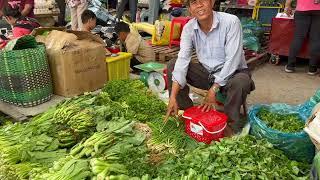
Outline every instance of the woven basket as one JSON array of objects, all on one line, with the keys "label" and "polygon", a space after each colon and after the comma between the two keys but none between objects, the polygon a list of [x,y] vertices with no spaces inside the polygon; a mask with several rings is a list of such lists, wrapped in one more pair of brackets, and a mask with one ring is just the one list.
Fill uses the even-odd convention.
[{"label": "woven basket", "polygon": [[19,50],[4,51],[0,52],[0,100],[9,103],[19,106],[25,107],[29,107],[38,105],[47,101],[51,99],[53,90],[52,89],[52,84],[46,52],[44,45],[38,44],[34,48],[30,48]]}]

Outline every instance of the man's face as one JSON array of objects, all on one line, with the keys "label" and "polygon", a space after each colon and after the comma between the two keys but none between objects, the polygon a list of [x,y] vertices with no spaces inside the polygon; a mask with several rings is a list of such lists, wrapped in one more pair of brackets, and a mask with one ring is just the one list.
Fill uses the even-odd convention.
[{"label": "man's face", "polygon": [[216,0],[190,0],[189,9],[188,7],[190,14],[194,17],[199,21],[206,20],[208,18],[210,18],[210,16],[212,13],[212,9],[214,5],[215,1]]}]

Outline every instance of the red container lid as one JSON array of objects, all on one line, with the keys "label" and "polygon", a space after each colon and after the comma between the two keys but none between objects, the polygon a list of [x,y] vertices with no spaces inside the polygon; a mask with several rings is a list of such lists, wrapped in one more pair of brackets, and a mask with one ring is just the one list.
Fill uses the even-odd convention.
[{"label": "red container lid", "polygon": [[210,127],[226,123],[227,121],[227,116],[223,113],[213,110],[210,111],[199,116],[194,117],[195,122],[196,121],[201,122],[202,125],[206,127]]},{"label": "red container lid", "polygon": [[201,111],[201,108],[198,108],[198,106],[195,106],[191,107],[184,111],[184,112],[182,117],[188,119],[192,119],[198,116],[203,114],[204,112]]}]

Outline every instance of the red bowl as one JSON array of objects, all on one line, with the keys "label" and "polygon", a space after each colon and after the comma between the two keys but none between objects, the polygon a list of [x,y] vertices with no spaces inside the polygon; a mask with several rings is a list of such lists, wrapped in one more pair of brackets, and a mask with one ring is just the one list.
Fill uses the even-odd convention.
[{"label": "red bowl", "polygon": [[120,52],[120,48],[107,48],[111,53],[116,54],[116,53]]}]

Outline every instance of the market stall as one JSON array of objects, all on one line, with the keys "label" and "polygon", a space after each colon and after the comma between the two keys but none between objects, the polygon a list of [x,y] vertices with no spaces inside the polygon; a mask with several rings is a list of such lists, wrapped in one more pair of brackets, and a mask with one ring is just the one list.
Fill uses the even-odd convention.
[{"label": "market stall", "polygon": [[[29,35],[10,41],[0,53],[0,110],[15,119],[24,122],[13,122],[8,116],[0,117],[0,179],[71,180],[89,179],[106,180],[118,180],[184,179],[188,180],[199,179],[306,179],[319,176],[319,154],[314,154],[319,148],[319,119],[320,89],[302,103],[297,105],[279,104],[252,104],[247,112],[247,101],[242,103],[244,127],[238,134],[228,134],[228,117],[224,111],[225,95],[217,92],[215,103],[221,107],[204,112],[196,106],[189,108],[166,120],[166,112],[169,93],[166,64],[173,58],[177,58],[180,47],[180,38],[183,27],[191,18],[183,13],[186,9],[180,1],[165,2],[173,7],[169,16],[161,14],[158,19],[156,10],[161,6],[151,0],[138,2],[148,5],[149,9],[141,13],[141,18],[148,16],[148,22],[125,22],[130,25],[130,32],[142,34],[142,38],[155,54],[153,61],[134,66],[142,71],[138,76],[131,73],[130,62],[134,54],[122,51],[114,25],[115,18],[100,1],[91,1],[89,7],[103,23],[95,28],[93,33],[67,30],[66,28],[37,28]],[[265,9],[278,11],[282,6],[270,8],[260,5],[240,2],[236,4],[224,4],[220,8],[233,9],[248,9],[256,14],[255,18],[240,17],[243,34],[243,48],[248,66],[252,70],[258,62],[264,62],[267,53],[265,39],[265,23],[256,21],[263,16],[269,22],[273,15],[266,17],[262,15]],[[199,104],[208,91],[201,91],[195,98],[196,90],[192,87],[189,95],[195,104]],[[37,14],[43,14],[42,9],[47,9],[48,1],[37,1]],[[191,55],[192,63],[199,63],[197,53],[194,49]],[[274,32],[271,37],[271,42],[281,39]],[[275,23],[272,27],[272,32],[280,30]],[[50,11],[49,16],[57,15]]]},{"label": "market stall", "polygon": [[[31,119],[27,124],[9,124],[0,129],[1,161],[0,175],[2,179],[9,177],[40,179],[78,179],[93,178],[106,179],[111,178],[134,179],[198,178],[203,179],[220,178],[262,178],[271,179],[275,178],[302,177],[307,178],[310,170],[310,165],[288,159],[282,151],[274,149],[273,145],[264,140],[260,140],[250,135],[243,134],[237,137],[221,139],[219,143],[214,141],[209,145],[200,144],[183,132],[186,130],[183,121],[173,118],[163,125],[162,120],[164,116],[165,104],[149,92],[140,81],[121,80],[123,81],[110,81],[98,95],[89,94],[65,101],[41,115]],[[304,127],[298,126],[296,130]]]}]

